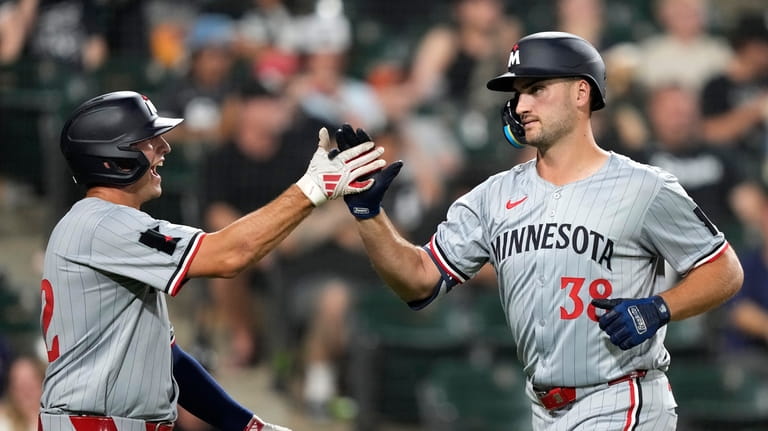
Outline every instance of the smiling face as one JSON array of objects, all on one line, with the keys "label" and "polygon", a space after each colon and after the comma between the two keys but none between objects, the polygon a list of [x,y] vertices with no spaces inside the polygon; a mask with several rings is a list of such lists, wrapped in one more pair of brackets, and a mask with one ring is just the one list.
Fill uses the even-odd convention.
[{"label": "smiling face", "polygon": [[515,110],[518,115],[525,130],[525,138],[528,145],[544,150],[549,148],[574,129],[577,122],[575,100],[578,85],[590,86],[584,79],[567,77],[547,79],[521,78],[515,81],[514,87],[519,96],[518,102]]},{"label": "smiling face", "polygon": [[158,171],[158,167],[163,166],[165,159],[165,155],[171,151],[170,146],[162,136],[157,136],[134,144],[133,147],[141,151],[145,156],[149,162],[149,168],[139,180],[125,188],[125,191],[136,195],[139,202],[143,203],[158,197],[162,194],[161,177]]}]

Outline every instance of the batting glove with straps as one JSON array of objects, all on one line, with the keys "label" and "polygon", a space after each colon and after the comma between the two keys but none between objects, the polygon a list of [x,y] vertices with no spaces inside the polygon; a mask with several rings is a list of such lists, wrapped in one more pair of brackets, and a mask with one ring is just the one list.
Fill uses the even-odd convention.
[{"label": "batting glove with straps", "polygon": [[344,151],[332,150],[327,129],[322,128],[319,133],[319,140],[318,147],[311,160],[305,175],[295,183],[315,206],[337,197],[367,190],[374,184],[375,179],[356,180],[360,177],[382,168],[386,162],[377,158],[384,152],[383,148],[375,148],[373,141]]},{"label": "batting glove with straps", "polygon": [[[354,216],[359,219],[366,219],[376,216],[380,211],[381,202],[386,191],[393,180],[398,174],[403,165],[402,161],[398,160],[385,168],[377,171],[370,175],[360,178],[362,179],[373,178],[376,182],[367,190],[358,194],[344,196],[345,202]],[[342,151],[356,147],[372,141],[365,131],[359,128],[355,131],[349,124],[345,124],[335,132],[335,136],[338,147]]]},{"label": "batting glove with straps", "polygon": [[254,415],[253,417],[243,430],[246,431],[292,431],[288,428],[268,423],[261,420],[258,416]]},{"label": "batting glove with straps", "polygon": [[640,299],[628,299],[624,298],[610,299],[593,299],[591,302],[594,306],[608,311],[599,317],[599,325],[610,337],[611,342],[623,350],[627,350],[640,344],[654,335],[658,329],[670,321],[670,314],[669,309],[664,299],[657,295],[652,297]]}]

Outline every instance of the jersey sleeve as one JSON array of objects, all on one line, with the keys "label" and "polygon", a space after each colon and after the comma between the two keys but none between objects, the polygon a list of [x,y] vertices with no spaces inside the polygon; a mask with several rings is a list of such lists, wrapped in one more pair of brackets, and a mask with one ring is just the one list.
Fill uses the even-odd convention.
[{"label": "jersey sleeve", "polygon": [[446,218],[438,227],[436,232],[425,247],[440,271],[448,275],[457,283],[462,283],[474,276],[489,259],[488,241],[484,240],[484,222],[480,212],[482,205],[482,195],[478,188],[459,198],[449,209]]},{"label": "jersey sleeve", "polygon": [[686,274],[694,268],[717,258],[728,246],[724,236],[683,189],[674,176],[663,172],[661,187],[649,206],[643,221],[642,232],[642,242],[659,254],[680,274]]},{"label": "jersey sleeve", "polygon": [[199,229],[157,220],[142,212],[121,210],[112,212],[98,223],[95,229],[90,255],[87,264],[112,276],[126,277],[144,283],[170,295],[176,295],[186,279],[186,274],[193,259],[201,244],[205,234]]}]

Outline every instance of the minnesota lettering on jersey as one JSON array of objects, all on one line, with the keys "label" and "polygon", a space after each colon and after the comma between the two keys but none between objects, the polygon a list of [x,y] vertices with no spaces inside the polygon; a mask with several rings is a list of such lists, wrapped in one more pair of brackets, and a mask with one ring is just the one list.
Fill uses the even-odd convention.
[{"label": "minnesota lettering on jersey", "polygon": [[546,223],[547,224],[528,225],[520,228],[506,231],[497,236],[492,243],[493,252],[497,262],[500,263],[513,254],[517,254],[542,249],[562,249],[571,248],[576,254],[588,254],[591,259],[611,271],[611,260],[614,250],[614,242],[609,238],[597,232],[590,230],[583,226],[575,226],[568,224]]}]

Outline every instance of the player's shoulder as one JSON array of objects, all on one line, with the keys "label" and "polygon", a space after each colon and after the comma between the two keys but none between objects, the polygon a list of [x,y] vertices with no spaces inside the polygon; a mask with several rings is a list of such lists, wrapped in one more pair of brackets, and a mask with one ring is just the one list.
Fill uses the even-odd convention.
[{"label": "player's shoulder", "polygon": [[109,202],[98,198],[93,198],[89,197],[77,201],[70,209],[60,222],[60,224],[75,225],[79,225],[83,231],[94,230],[100,227],[104,227],[114,231],[130,230],[134,226],[148,225],[153,223],[153,218],[144,212],[134,208]]},{"label": "player's shoulder", "polygon": [[613,166],[612,171],[623,175],[627,175],[631,178],[640,178],[649,183],[656,183],[677,182],[677,178],[669,172],[659,167],[637,161],[625,155],[613,152],[612,151],[610,159]]},{"label": "player's shoulder", "polygon": [[501,171],[489,176],[487,180],[483,184],[489,185],[503,183],[501,182],[516,181],[520,181],[528,177],[531,173],[535,173],[536,165],[536,158],[518,164],[509,169]]}]

